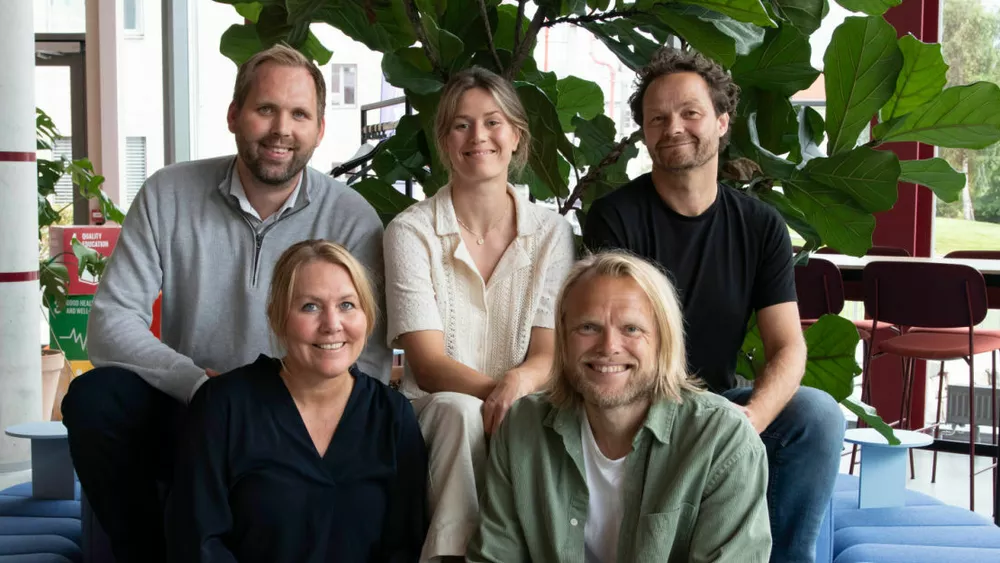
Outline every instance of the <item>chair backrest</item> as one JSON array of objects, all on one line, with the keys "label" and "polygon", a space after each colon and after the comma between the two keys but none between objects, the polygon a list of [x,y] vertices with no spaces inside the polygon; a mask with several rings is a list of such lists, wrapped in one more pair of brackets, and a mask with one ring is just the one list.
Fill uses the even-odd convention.
[{"label": "chair backrest", "polygon": [[821,258],[811,257],[807,263],[798,265],[794,268],[796,289],[799,313],[801,319],[815,319],[825,314],[839,314],[843,308],[845,300],[843,282],[839,268],[831,262]]},{"label": "chair backrest", "polygon": [[1000,260],[1000,250],[957,250],[948,253],[944,256],[947,258],[968,259],[981,259]]},{"label": "chair backrest", "polygon": [[[866,255],[871,256],[900,257],[910,257],[911,255],[906,249],[897,247],[885,246],[872,246],[866,253]],[[840,252],[830,247],[822,247],[815,252],[818,254],[841,254]]]},{"label": "chair backrest", "polygon": [[979,323],[985,318],[987,307],[986,285],[982,274],[974,268],[958,264],[882,261],[875,261],[866,265],[863,272],[864,298],[866,314],[877,320],[908,327],[917,326],[935,328],[970,327]]}]

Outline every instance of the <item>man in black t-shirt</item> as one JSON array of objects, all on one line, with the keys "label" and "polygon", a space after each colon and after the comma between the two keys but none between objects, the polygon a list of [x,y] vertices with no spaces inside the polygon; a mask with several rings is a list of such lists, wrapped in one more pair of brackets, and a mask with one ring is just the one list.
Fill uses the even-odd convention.
[{"label": "man in black t-shirt", "polygon": [[[592,204],[584,225],[584,242],[592,251],[621,247],[660,264],[675,282],[684,311],[689,370],[702,378],[710,389],[727,397],[743,411],[762,438],[768,452],[770,476],[767,497],[771,518],[773,543],[772,562],[814,561],[817,539],[838,471],[845,419],[835,401],[825,392],[800,386],[807,356],[798,316],[790,241],[784,221],[771,206],[717,182],[718,156],[728,139],[730,117],[736,108],[739,89],[723,69],[699,54],[665,48],[640,72],[630,104],[653,162],[653,170]],[[755,311],[768,361],[750,389],[736,387],[734,369],[749,319]]]}]

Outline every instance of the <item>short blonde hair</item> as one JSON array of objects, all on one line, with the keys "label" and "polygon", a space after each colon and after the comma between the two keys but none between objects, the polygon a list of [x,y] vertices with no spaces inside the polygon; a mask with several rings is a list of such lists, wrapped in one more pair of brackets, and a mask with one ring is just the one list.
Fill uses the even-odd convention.
[{"label": "short blonde hair", "polygon": [[446,140],[457,113],[461,97],[470,89],[480,88],[489,92],[519,135],[519,143],[511,158],[510,169],[515,175],[519,174],[527,164],[530,152],[531,137],[527,114],[512,84],[500,76],[484,68],[476,66],[457,72],[445,86],[439,102],[435,120],[436,145],[442,164],[450,171],[451,165],[446,148]]},{"label": "short blonde hair", "polygon": [[270,286],[266,312],[270,329],[282,348],[286,348],[286,327],[292,303],[297,276],[302,267],[311,262],[322,261],[343,267],[348,273],[358,295],[359,305],[365,316],[367,323],[365,339],[369,338],[374,330],[378,315],[377,304],[365,267],[342,246],[329,241],[316,239],[298,242],[284,251],[275,265]]},{"label": "short blonde hair", "polygon": [[568,330],[565,318],[569,293],[578,285],[597,277],[626,278],[635,282],[649,300],[657,330],[657,344],[651,400],[655,402],[666,398],[680,403],[683,391],[701,391],[698,379],[688,374],[681,307],[672,283],[657,267],[638,257],[622,252],[603,252],[583,258],[574,265],[562,287],[557,303],[555,323],[555,346],[554,359],[549,386],[549,400],[555,405],[561,407],[578,404],[582,398],[566,376],[566,371],[571,368],[566,345]]},{"label": "short blonde hair", "polygon": [[281,66],[306,69],[312,78],[314,83],[317,99],[317,118],[322,122],[324,118],[326,98],[326,83],[321,70],[300,52],[284,43],[279,43],[255,54],[249,59],[239,66],[234,88],[233,102],[237,108],[242,108],[249,94],[258,69],[262,65],[270,62]]}]

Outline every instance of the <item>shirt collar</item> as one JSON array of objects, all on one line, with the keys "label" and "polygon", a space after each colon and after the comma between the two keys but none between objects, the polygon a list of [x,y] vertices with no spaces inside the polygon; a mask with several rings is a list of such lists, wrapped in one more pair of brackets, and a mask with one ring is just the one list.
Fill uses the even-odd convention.
[{"label": "shirt collar", "polygon": [[[669,444],[673,425],[679,405],[668,398],[654,403],[650,407],[642,427],[650,432],[655,439],[664,444]],[[551,427],[556,432],[561,435],[567,444],[574,443],[579,444],[581,440],[579,419],[581,408],[578,404],[569,407],[561,408],[554,407],[545,418],[544,425]],[[641,428],[633,440],[633,448],[637,447],[642,432]]]},{"label": "shirt collar", "polygon": [[[231,175],[229,193],[238,200],[241,210],[260,221],[264,221],[250,203],[237,171],[235,164],[234,165]],[[279,209],[275,213],[273,217],[279,217],[287,210],[293,208],[297,201],[306,171],[303,169],[300,174],[298,181],[294,189]]]},{"label": "shirt collar", "polygon": [[[434,196],[435,231],[440,236],[460,233],[459,225],[451,197],[451,187],[449,183],[441,188]],[[520,196],[512,184],[508,183],[507,190],[514,200],[518,237],[526,236],[535,232],[539,227],[539,223],[536,217],[531,212],[531,202]]]}]

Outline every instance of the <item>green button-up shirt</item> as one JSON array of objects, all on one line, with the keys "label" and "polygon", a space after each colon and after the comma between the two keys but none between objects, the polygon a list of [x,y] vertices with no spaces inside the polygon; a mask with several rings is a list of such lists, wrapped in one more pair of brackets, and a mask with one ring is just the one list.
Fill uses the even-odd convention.
[{"label": "green button-up shirt", "polygon": [[[714,394],[685,392],[681,404],[667,400],[652,405],[626,459],[623,512],[616,558],[621,563],[768,562],[771,541],[766,503],[767,466],[764,446],[746,417],[725,399]],[[582,407],[560,409],[550,404],[543,393],[523,398],[512,407],[493,439],[481,501],[482,521],[467,550],[468,562],[583,563],[589,498],[582,452],[580,419]]]}]

